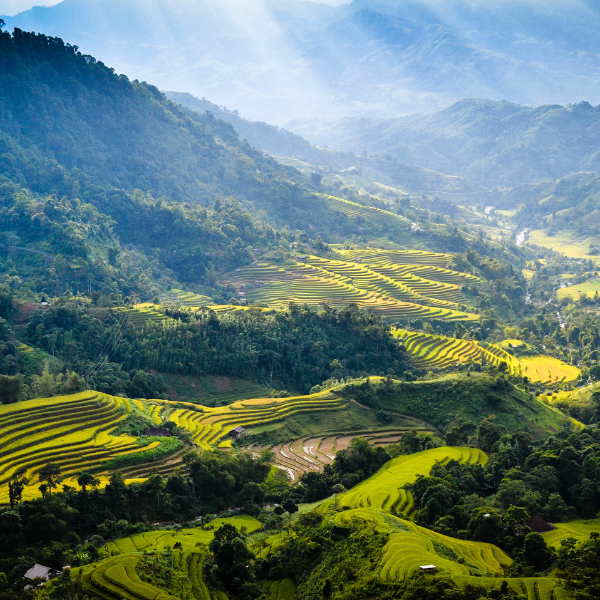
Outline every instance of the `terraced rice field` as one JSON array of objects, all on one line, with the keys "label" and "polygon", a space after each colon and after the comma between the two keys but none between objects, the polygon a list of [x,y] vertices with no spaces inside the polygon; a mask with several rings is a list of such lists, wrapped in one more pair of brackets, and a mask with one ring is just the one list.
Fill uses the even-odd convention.
[{"label": "terraced rice field", "polygon": [[392,334],[397,338],[402,341],[414,362],[418,367],[426,369],[446,369],[460,363],[469,363],[476,362],[492,364],[498,366],[502,361],[506,363],[511,373],[517,373],[519,364],[516,358],[498,346],[491,344],[482,345],[477,341],[457,339],[448,337],[396,329]]},{"label": "terraced rice field", "polygon": [[580,370],[576,367],[565,363],[553,357],[547,356],[533,356],[531,357],[524,357],[518,358],[522,368],[522,374],[528,377],[533,382],[539,382],[543,384],[550,384],[575,380],[580,375]]},{"label": "terraced rice field", "polygon": [[113,309],[117,314],[126,316],[127,320],[132,326],[141,328],[149,322],[158,323],[166,321],[170,319],[165,315],[154,305],[150,303],[137,305],[132,308],[126,308],[122,307]]},{"label": "terraced rice field", "polygon": [[[23,497],[27,499],[39,496],[37,473],[41,467],[52,461],[61,467],[63,483],[76,487],[79,473],[90,470],[98,474],[103,486],[106,482],[107,470],[103,470],[104,464],[118,457],[148,451],[159,445],[158,440],[140,448],[136,438],[114,435],[114,430],[127,415],[134,412],[142,413],[159,425],[164,420],[171,420],[190,432],[196,446],[206,449],[230,446],[229,432],[237,426],[250,427],[277,422],[297,413],[308,412],[328,412],[342,410],[347,404],[332,393],[327,391],[308,396],[275,399],[263,398],[236,401],[228,406],[213,408],[193,404],[159,400],[132,400],[88,392],[68,396],[28,401],[0,407],[0,456],[4,459],[0,471],[0,502],[6,502],[8,494],[7,481],[14,471],[23,466],[27,468],[30,480]],[[182,457],[186,448],[180,448],[155,461],[143,457],[119,469],[127,479],[143,479],[156,471],[166,476],[182,466]]]},{"label": "terraced rice field", "polygon": [[380,260],[385,260],[390,261],[395,264],[417,265],[438,267],[444,269],[451,259],[451,255],[444,253],[438,253],[416,250],[383,250],[370,248],[364,249],[345,249],[340,245],[331,245],[331,248],[347,260],[354,261],[358,259],[366,264],[371,264]]},{"label": "terraced rice field", "polygon": [[208,545],[213,538],[215,530],[225,523],[232,525],[241,530],[251,533],[259,529],[263,525],[252,517],[245,515],[215,519],[208,524],[214,529],[189,528],[178,531],[163,530],[146,532],[108,542],[107,549],[100,549],[101,556],[111,556],[135,552],[140,552],[153,550],[158,551],[173,547],[177,543],[181,544],[183,550],[195,550],[198,543]]},{"label": "terraced rice field", "polygon": [[373,251],[373,264],[362,264],[359,257],[355,260],[337,260],[315,256],[297,256],[295,262],[290,262],[282,266],[265,263],[260,263],[237,270],[220,280],[223,285],[232,285],[245,292],[247,299],[265,303],[275,309],[286,308],[290,301],[311,304],[327,303],[335,308],[341,308],[352,302],[363,308],[370,308],[393,320],[421,317],[431,319],[458,320],[476,320],[476,315],[461,310],[461,304],[466,301],[458,286],[467,282],[478,282],[478,278],[428,264],[400,264],[401,260],[421,260],[427,263],[436,262],[445,264],[449,256],[413,251],[399,251],[394,255],[392,251],[377,253]]},{"label": "terraced rice field", "polygon": [[372,508],[358,508],[337,513],[333,519],[336,525],[344,527],[349,525],[354,520],[371,522],[377,530],[390,532],[390,538],[383,550],[383,555],[379,566],[381,579],[391,581],[404,580],[419,570],[420,565],[435,564],[439,571],[455,575],[480,575],[501,576],[512,561],[500,548],[491,544],[455,539],[418,526],[411,522],[384,513]]},{"label": "terraced rice field", "polygon": [[529,378],[531,382],[547,385],[576,380],[579,376],[580,370],[553,357],[544,355],[516,358],[498,345],[479,342],[471,340],[464,340],[435,335],[396,329],[393,333],[405,346],[416,366],[423,369],[437,369],[442,370],[450,368],[459,363],[472,363],[491,364],[497,366],[502,362],[506,363],[509,373]]},{"label": "terraced rice field", "polygon": [[412,223],[405,217],[386,210],[363,205],[347,200],[333,196],[324,194],[316,194],[325,201],[330,208],[346,215],[348,218],[353,219],[360,217],[366,221],[381,224],[389,224],[391,220],[404,226],[408,226]]},{"label": "terraced rice field", "polygon": [[241,426],[245,428],[276,422],[300,412],[331,411],[342,410],[347,404],[332,393],[326,391],[313,395],[285,398],[261,398],[238,401],[228,406],[216,408],[201,407],[190,403],[177,403],[166,401],[156,400],[152,402],[164,404],[169,419],[191,432],[194,443],[201,448],[210,449],[218,445],[236,427]]},{"label": "terraced rice field", "polygon": [[[97,564],[82,568],[82,583],[88,591],[105,600],[176,600],[180,598],[141,580],[137,570],[143,552],[148,553],[170,549],[177,543],[181,544],[181,549],[172,551],[173,565],[179,576],[188,580],[194,600],[227,600],[227,596],[221,592],[210,592],[202,580],[202,568],[207,553],[202,548],[210,543],[216,530],[225,522],[250,533],[262,527],[261,523],[250,517],[242,516],[224,519],[218,519],[211,522],[213,529],[207,531],[200,529],[185,529],[178,532],[170,531],[155,531],[140,534],[110,542],[102,553],[111,557]],[[288,590],[289,586],[275,581],[278,585],[274,589]],[[282,600],[288,600],[283,595]]]},{"label": "terraced rice field", "polygon": [[[346,448],[350,445],[351,440],[360,437],[365,439],[373,446],[384,446],[399,442],[403,434],[409,427],[401,428],[397,427],[393,429],[347,433],[336,433],[305,437],[288,442],[274,445],[258,446],[251,446],[247,449],[257,453],[266,449],[274,453],[273,465],[286,472],[291,483],[295,482],[305,473],[310,471],[321,472],[326,465],[332,463],[337,452]],[[418,426],[409,428],[414,429],[422,433],[433,433],[433,430]]]},{"label": "terraced rice field", "polygon": [[212,304],[212,299],[207,296],[193,293],[178,289],[173,289],[163,295],[162,301],[178,302],[181,306],[190,307],[207,306]]},{"label": "terraced rice field", "polygon": [[[491,590],[499,588],[505,580],[510,589],[528,600],[566,600],[571,597],[560,585],[560,580],[550,577],[503,578],[506,569],[513,561],[499,548],[491,544],[461,540],[442,535],[395,516],[375,505],[336,512],[324,522],[326,527],[332,521],[338,526],[345,527],[356,521],[367,521],[376,530],[389,533],[389,540],[383,549],[382,557],[376,568],[381,578],[387,581],[403,581],[419,571],[421,565],[434,564],[441,575],[449,576],[462,590],[468,585],[479,585]],[[341,506],[347,506],[346,497],[352,491],[338,496]],[[278,540],[269,538],[272,548],[276,548]]]},{"label": "terraced rice field", "polygon": [[341,505],[353,508],[372,508],[398,515],[410,516],[414,511],[414,503],[412,495],[404,486],[413,483],[419,475],[427,475],[438,461],[444,463],[450,460],[456,460],[460,462],[484,465],[487,461],[487,456],[480,449],[455,447],[442,447],[428,450],[406,456],[399,457],[388,462],[374,475],[348,491],[338,496]]},{"label": "terraced rice field", "polygon": [[140,408],[130,400],[89,391],[73,395],[43,399],[31,400],[10,405],[0,406],[0,455],[2,462],[0,469],[0,502],[6,502],[8,493],[6,484],[10,476],[20,467],[27,467],[31,485],[26,488],[22,498],[26,499],[40,495],[37,486],[37,471],[50,462],[58,464],[61,468],[65,483],[76,486],[74,479],[82,470],[100,470],[103,464],[116,457],[142,452],[157,446],[159,442],[153,442],[147,446],[140,448],[135,438],[115,436],[111,433],[127,414]]}]

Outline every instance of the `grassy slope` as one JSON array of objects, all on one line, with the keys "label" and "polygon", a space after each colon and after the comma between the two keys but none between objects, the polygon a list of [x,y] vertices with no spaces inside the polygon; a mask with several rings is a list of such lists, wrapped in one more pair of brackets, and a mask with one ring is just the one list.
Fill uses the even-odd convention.
[{"label": "grassy slope", "polygon": [[472,448],[450,447],[443,447],[423,451],[415,454],[399,457],[386,463],[377,473],[353,488],[337,497],[341,505],[353,508],[370,508],[377,509],[395,514],[403,514],[409,516],[413,510],[413,502],[412,493],[401,488],[414,482],[420,474],[427,475],[438,461],[444,463],[452,460],[467,463],[484,465],[488,460],[486,455],[480,450]]},{"label": "grassy slope", "polygon": [[590,520],[574,521],[566,523],[558,523],[554,524],[557,529],[543,534],[543,536],[549,546],[559,547],[562,540],[569,538],[574,538],[579,541],[583,541],[589,539],[591,532],[596,532],[600,533],[600,520],[596,519]]},{"label": "grassy slope", "polygon": [[[490,414],[496,415],[497,423],[511,432],[519,428],[529,431],[534,437],[540,438],[546,431],[558,431],[568,420],[562,413],[543,404],[527,393],[501,380],[499,383],[485,373],[471,373],[469,377],[465,374],[450,375],[427,381],[409,382],[395,382],[391,391],[386,394],[381,383],[382,378],[371,378],[377,399],[383,409],[400,413],[420,419],[444,430],[461,421],[472,421],[477,423]],[[349,399],[353,398],[360,402],[364,393],[360,386],[350,384],[338,390],[342,397]]]},{"label": "grassy slope", "polygon": [[[353,508],[336,513],[332,518],[337,525],[346,525],[353,519],[369,521],[374,527],[390,533],[390,538],[384,549],[378,568],[381,578],[389,580],[402,580],[419,570],[420,565],[434,564],[441,573],[448,575],[462,588],[469,584],[477,584],[489,589],[499,588],[503,581],[504,568],[510,565],[512,560],[495,545],[454,539],[418,526],[389,514],[394,507],[400,512],[410,513],[410,492],[401,488],[417,479],[419,473],[428,474],[435,461],[455,460],[484,463],[488,458],[483,452],[470,448],[446,448],[434,449],[395,459],[386,464],[378,473],[337,498],[343,509],[348,504]],[[557,600],[570,597],[560,586],[560,581],[553,578],[532,577],[505,579],[511,589],[529,600]],[[321,510],[327,510],[328,503]]]},{"label": "grassy slope", "polygon": [[[191,432],[195,442],[206,448],[214,448],[227,438],[230,430],[240,425],[248,430],[248,443],[271,444],[302,438],[404,429],[408,427],[429,428],[444,431],[456,423],[469,420],[477,423],[490,414],[496,415],[498,424],[510,431],[522,428],[539,437],[548,431],[557,431],[568,421],[561,413],[508,384],[501,386],[485,374],[447,376],[436,380],[416,382],[395,382],[391,391],[385,392],[380,378],[371,378],[370,396],[365,399],[364,385],[352,384],[314,395],[276,399],[270,398],[237,401],[229,406],[214,408],[188,403],[156,400],[149,401],[115,398],[88,392],[77,395],[36,400],[0,407],[0,433],[6,442],[2,454],[5,470],[0,490],[0,501],[7,501],[6,478],[14,468],[25,464],[33,475],[38,468],[51,461],[60,462],[68,484],[75,486],[78,472],[91,469],[98,473],[104,486],[108,462],[126,453],[130,478],[145,478],[144,462],[150,460],[147,451],[158,446],[158,441],[141,449],[135,438],[115,435],[115,428],[128,414],[139,413],[158,424],[164,416]],[[79,413],[51,407],[72,402],[83,403]],[[39,411],[48,422],[39,430],[37,417],[29,419],[25,410]],[[34,476],[34,485],[27,487],[24,497],[39,496]],[[378,407],[387,412],[386,422],[382,422]],[[167,460],[163,450],[159,460]],[[24,419],[20,425],[16,418]],[[166,474],[170,466],[165,464]]]}]

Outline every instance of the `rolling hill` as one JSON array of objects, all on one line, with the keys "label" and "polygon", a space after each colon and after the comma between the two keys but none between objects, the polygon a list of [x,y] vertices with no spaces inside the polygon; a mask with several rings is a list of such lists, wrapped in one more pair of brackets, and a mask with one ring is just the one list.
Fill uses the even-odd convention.
[{"label": "rolling hill", "polygon": [[[210,407],[188,402],[120,398],[91,391],[45,399],[37,399],[0,407],[3,467],[0,472],[1,498],[6,498],[8,478],[21,467],[30,473],[30,483],[24,497],[38,497],[38,472],[46,463],[53,462],[61,466],[63,482],[75,487],[78,474],[84,471],[96,473],[104,486],[109,470],[120,469],[127,479],[144,479],[155,471],[166,475],[181,467],[185,445],[175,437],[159,438],[129,435],[124,428],[133,419],[141,419],[149,428],[170,420],[187,435],[186,442],[205,450],[231,447],[230,430],[240,426],[247,430],[246,437],[253,450],[271,448],[275,453],[275,464],[296,478],[297,474],[320,469],[332,461],[336,451],[346,446],[353,437],[364,436],[375,446],[397,442],[404,430],[415,428],[425,431],[447,430],[458,417],[476,422],[491,413],[497,414],[499,423],[509,431],[525,426],[536,437],[549,430],[557,430],[566,420],[561,414],[513,388],[498,391],[491,380],[485,378],[408,383],[395,382],[392,394],[384,390],[380,377],[372,381],[360,380],[306,396],[278,398],[252,398],[237,400],[225,406]],[[380,422],[373,408],[373,396],[381,393],[381,407],[390,413],[387,424]],[[459,406],[458,398],[470,397],[469,406]]]}]

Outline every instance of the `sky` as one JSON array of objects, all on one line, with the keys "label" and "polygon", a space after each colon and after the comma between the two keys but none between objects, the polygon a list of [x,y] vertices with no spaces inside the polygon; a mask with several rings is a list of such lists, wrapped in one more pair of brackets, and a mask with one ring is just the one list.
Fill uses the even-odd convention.
[{"label": "sky", "polygon": [[[0,0],[0,15],[12,16],[36,6],[52,6],[59,3],[61,0]],[[311,0],[313,1],[333,5],[348,4],[351,0]]]}]

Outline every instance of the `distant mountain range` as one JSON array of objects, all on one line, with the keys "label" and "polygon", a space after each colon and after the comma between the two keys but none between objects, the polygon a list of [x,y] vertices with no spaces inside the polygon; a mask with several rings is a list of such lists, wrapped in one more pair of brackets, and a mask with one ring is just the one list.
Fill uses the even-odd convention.
[{"label": "distant mountain range", "polygon": [[328,145],[341,151],[374,154],[387,154],[405,163],[415,164],[448,174],[461,176],[474,183],[489,187],[512,187],[527,183],[554,180],[574,172],[600,170],[600,105],[594,107],[586,102],[568,106],[546,105],[531,108],[506,102],[477,99],[464,99],[441,111],[425,115],[382,120],[361,118],[346,118],[334,120],[315,119],[292,122],[287,127],[317,145]]},{"label": "distant mountain range", "polygon": [[129,77],[150,81],[161,88],[190,93],[239,110],[248,117],[278,124],[297,118],[337,118],[347,115],[388,118],[403,114],[436,111],[464,97],[483,97],[528,105],[600,102],[600,7],[592,0],[569,3],[568,8],[557,0],[502,0],[493,3],[470,0],[441,0],[435,3],[424,0],[355,0],[348,5],[332,6],[297,0],[266,0],[260,3],[229,0],[168,1],[164,0],[65,0],[56,6],[35,8],[5,20],[9,29],[33,30],[67,39]]}]

